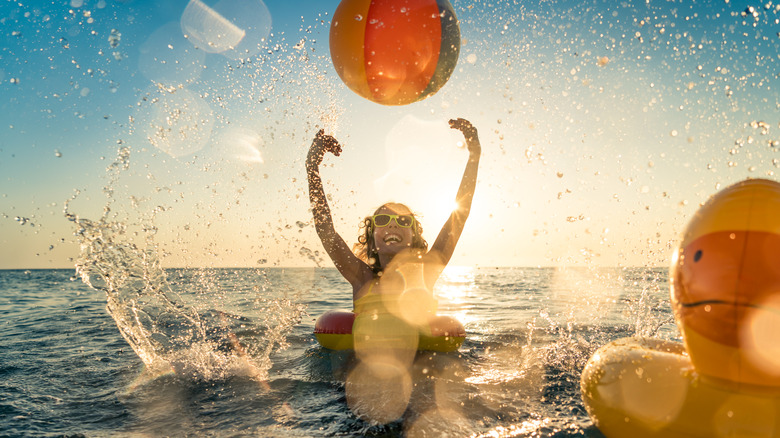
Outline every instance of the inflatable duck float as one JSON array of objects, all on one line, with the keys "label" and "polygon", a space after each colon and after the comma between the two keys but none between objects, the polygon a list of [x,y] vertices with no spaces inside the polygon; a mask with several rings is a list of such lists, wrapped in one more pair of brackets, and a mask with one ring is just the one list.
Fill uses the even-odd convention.
[{"label": "inflatable duck float", "polygon": [[780,184],[766,179],[751,179],[733,185],[716,194],[701,207],[690,222],[674,255],[670,272],[671,304],[685,344],[653,339],[626,338],[614,341],[595,352],[583,370],[581,384],[583,402],[594,423],[606,437],[780,437]]}]

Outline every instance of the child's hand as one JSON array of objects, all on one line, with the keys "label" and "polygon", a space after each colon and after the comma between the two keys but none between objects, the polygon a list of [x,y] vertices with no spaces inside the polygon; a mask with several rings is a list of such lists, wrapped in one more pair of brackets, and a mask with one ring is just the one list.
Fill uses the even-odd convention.
[{"label": "child's hand", "polygon": [[337,156],[339,156],[342,150],[341,146],[336,139],[332,136],[324,134],[324,129],[320,129],[315,136],[310,148],[307,158],[307,165],[319,166],[324,158],[325,153],[330,152]]},{"label": "child's hand", "polygon": [[463,133],[469,152],[473,154],[479,154],[481,151],[481,147],[478,136],[477,130],[468,120],[461,118],[456,119],[451,119],[449,122],[451,128],[459,130]]}]

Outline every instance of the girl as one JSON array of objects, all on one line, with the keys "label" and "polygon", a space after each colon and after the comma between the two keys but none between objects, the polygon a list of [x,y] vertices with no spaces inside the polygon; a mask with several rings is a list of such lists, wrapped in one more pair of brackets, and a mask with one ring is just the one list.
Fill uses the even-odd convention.
[{"label": "girl", "polygon": [[[451,257],[469,214],[476,183],[481,148],[476,129],[465,119],[449,120],[450,127],[463,132],[470,155],[456,197],[457,206],[445,223],[430,249],[421,234],[422,229],[415,215],[403,204],[392,203],[384,204],[363,221],[364,231],[353,253],[335,229],[319,173],[319,167],[327,151],[339,156],[341,148],[336,139],[320,130],[313,140],[306,162],[310,196],[316,230],[326,251],[343,277],[352,285],[354,314],[334,311],[334,315],[348,316],[346,330],[351,330],[356,361],[350,364],[345,387],[347,403],[352,411],[361,418],[380,423],[387,423],[401,417],[409,404],[412,391],[411,369],[418,349],[432,349],[436,351],[451,351],[458,348],[465,336],[464,328],[456,319],[446,316],[436,316],[436,303],[432,295],[433,286]],[[444,339],[444,349],[436,342],[429,344],[427,339]]]},{"label": "girl", "polygon": [[[310,201],[317,233],[327,253],[340,273],[352,285],[355,313],[360,314],[372,296],[397,294],[410,289],[410,279],[414,288],[430,291],[452,256],[469,214],[476,184],[481,147],[476,128],[467,120],[461,118],[448,121],[450,127],[463,133],[469,154],[469,158],[456,197],[456,208],[445,223],[430,249],[421,235],[422,229],[415,215],[404,204],[392,203],[384,204],[363,222],[365,231],[356,246],[357,254],[353,253],[342,237],[336,232],[318,169],[326,152],[330,152],[337,156],[341,154],[341,147],[336,139],[320,130],[313,140],[306,161]],[[411,260],[422,269],[416,269],[414,274],[405,273],[404,268]],[[393,281],[386,274],[391,272],[400,273],[401,277]]]}]

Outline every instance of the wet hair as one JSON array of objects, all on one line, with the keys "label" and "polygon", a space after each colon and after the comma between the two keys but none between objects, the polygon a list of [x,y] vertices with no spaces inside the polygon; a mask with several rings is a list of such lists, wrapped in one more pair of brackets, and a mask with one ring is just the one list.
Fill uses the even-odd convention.
[{"label": "wet hair", "polygon": [[[360,224],[360,233],[358,237],[358,242],[353,247],[353,251],[355,255],[369,265],[374,273],[378,274],[383,270],[379,260],[378,253],[374,240],[374,229],[371,216],[367,216]],[[422,234],[423,230],[416,215],[404,204],[391,202],[384,204],[375,210],[373,214],[375,215],[384,208],[389,209],[401,214],[410,214],[414,219],[413,234],[411,248],[427,251],[428,243],[423,239]]]}]

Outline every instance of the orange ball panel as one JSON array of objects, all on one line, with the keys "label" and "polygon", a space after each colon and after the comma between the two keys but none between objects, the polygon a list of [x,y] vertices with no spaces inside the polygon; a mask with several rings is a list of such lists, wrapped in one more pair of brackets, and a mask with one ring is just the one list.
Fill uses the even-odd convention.
[{"label": "orange ball panel", "polygon": [[369,98],[371,94],[366,75],[364,49],[364,37],[366,30],[367,17],[373,0],[345,0],[340,3],[335,12],[330,31],[329,44],[332,60],[335,68],[344,83],[358,95]]},{"label": "orange ball panel", "polygon": [[411,103],[417,100],[432,78],[439,60],[439,52],[441,44],[441,25],[438,6],[435,0],[374,0],[369,11],[365,37],[366,72],[372,100],[380,103],[394,105]]}]

